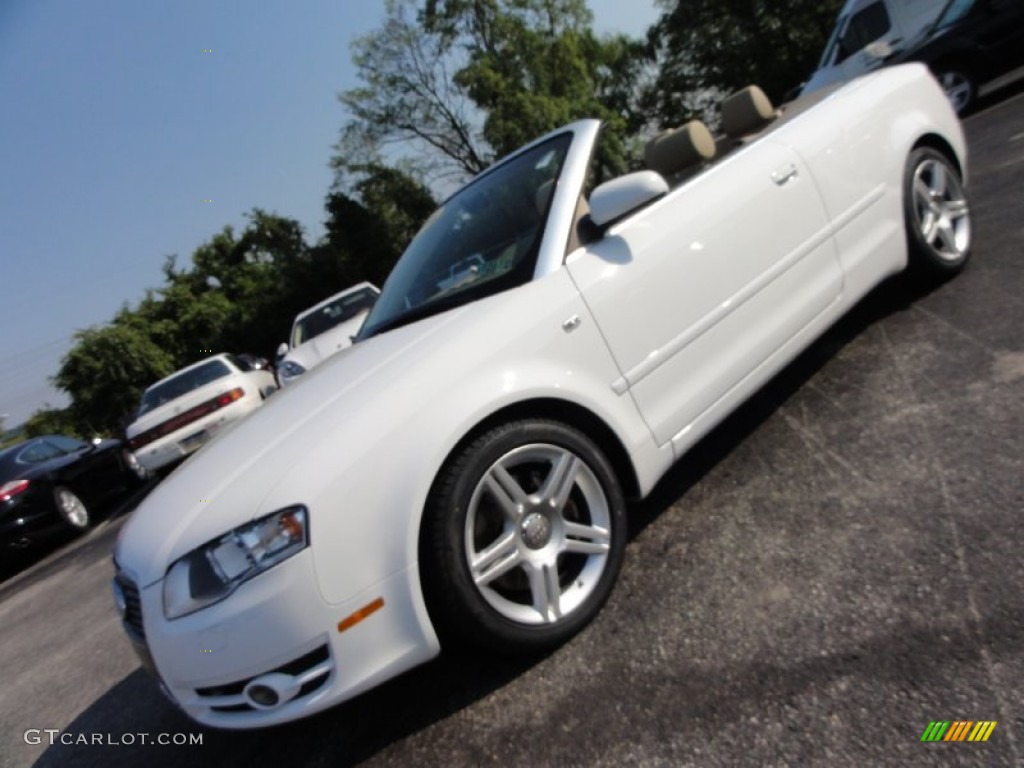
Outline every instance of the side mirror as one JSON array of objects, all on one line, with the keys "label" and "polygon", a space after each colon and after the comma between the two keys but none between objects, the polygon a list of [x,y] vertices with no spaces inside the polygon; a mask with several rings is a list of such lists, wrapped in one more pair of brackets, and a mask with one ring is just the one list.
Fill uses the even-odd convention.
[{"label": "side mirror", "polygon": [[589,201],[591,220],[599,227],[604,228],[617,220],[667,194],[669,190],[668,183],[661,175],[653,171],[646,170],[628,174],[601,184],[591,193]]},{"label": "side mirror", "polygon": [[276,356],[278,360],[286,355],[289,350],[288,343],[282,342],[278,347],[276,351]]},{"label": "side mirror", "polygon": [[894,55],[895,51],[892,47],[889,42],[879,39],[865,46],[865,52],[869,58],[882,62],[886,61]]}]

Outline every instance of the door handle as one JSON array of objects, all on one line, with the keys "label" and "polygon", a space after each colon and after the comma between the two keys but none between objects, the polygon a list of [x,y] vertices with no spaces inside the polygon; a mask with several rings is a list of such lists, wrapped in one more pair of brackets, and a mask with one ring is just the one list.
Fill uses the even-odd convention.
[{"label": "door handle", "polygon": [[798,176],[798,171],[794,163],[789,164],[771,173],[770,178],[777,186],[782,186]]}]

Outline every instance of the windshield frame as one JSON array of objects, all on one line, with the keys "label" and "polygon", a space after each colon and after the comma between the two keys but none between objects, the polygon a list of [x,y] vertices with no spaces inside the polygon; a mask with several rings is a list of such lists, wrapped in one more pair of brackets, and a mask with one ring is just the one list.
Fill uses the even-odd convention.
[{"label": "windshield frame", "polygon": [[[384,285],[379,299],[365,321],[366,337],[526,283],[532,278],[553,195],[573,139],[565,131],[527,149],[463,186],[432,213],[403,253]],[[549,189],[546,200],[539,199],[546,185]]]},{"label": "windshield frame", "polygon": [[[569,145],[563,157],[547,212],[538,231],[539,244],[535,244],[527,263],[517,265],[515,280],[508,281],[518,286],[555,271],[563,265],[579,195],[583,187],[591,156],[601,124],[597,119],[581,120],[551,132],[518,150],[473,179],[448,198],[437,210],[442,209],[463,194],[528,153],[549,142],[564,136],[569,136]],[[501,282],[505,274],[483,282],[475,289],[471,287],[415,306],[410,312],[375,317],[375,313],[383,311],[383,301],[400,266],[410,252],[410,244],[382,288],[380,298],[355,339],[362,341],[384,332],[509,289],[514,285]],[[483,290],[491,282],[493,290]]]}]

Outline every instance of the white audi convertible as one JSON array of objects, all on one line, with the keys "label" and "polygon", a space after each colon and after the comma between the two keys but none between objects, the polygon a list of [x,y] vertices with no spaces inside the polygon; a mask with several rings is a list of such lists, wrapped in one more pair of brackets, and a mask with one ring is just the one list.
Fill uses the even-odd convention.
[{"label": "white audi convertible", "polygon": [[603,180],[600,123],[586,119],[555,131],[502,160],[454,194],[426,222],[393,270],[354,344],[304,376],[305,385],[285,392],[185,462],[148,497],[124,527],[115,552],[114,598],[139,655],[172,700],[201,724],[231,728],[257,727],[299,718],[343,701],[433,657],[456,640],[508,651],[537,651],[564,642],[592,620],[610,593],[623,561],[627,499],[643,497],[688,449],[885,277],[909,267],[918,279],[944,279],[966,264],[971,236],[963,133],[947,99],[923,65],[887,69],[778,111],[753,87],[723,102],[720,137],[696,121],[659,135],[646,147],[646,170]]}]

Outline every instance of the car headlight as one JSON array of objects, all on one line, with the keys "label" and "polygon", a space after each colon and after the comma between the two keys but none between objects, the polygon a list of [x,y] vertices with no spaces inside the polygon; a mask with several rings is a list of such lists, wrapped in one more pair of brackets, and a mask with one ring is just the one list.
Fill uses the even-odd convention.
[{"label": "car headlight", "polygon": [[306,369],[300,364],[294,361],[286,360],[281,363],[278,367],[278,376],[282,385],[289,383],[306,372]]},{"label": "car headlight", "polygon": [[308,546],[308,512],[303,506],[295,506],[274,513],[240,527],[194,550],[173,563],[164,578],[163,598],[165,617],[173,619],[187,615],[225,599],[243,583],[285,560]]}]

